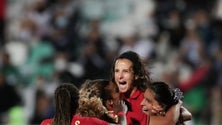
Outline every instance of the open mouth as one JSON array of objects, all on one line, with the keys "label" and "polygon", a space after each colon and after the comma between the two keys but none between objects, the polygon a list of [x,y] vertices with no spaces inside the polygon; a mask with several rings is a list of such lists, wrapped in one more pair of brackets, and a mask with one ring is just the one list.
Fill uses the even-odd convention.
[{"label": "open mouth", "polygon": [[118,83],[121,85],[125,85],[126,83],[126,81],[123,81]]},{"label": "open mouth", "polygon": [[150,110],[146,109],[143,109],[144,112],[148,112]]},{"label": "open mouth", "polygon": [[141,110],[145,113],[148,113],[150,111],[148,109],[144,108]]}]

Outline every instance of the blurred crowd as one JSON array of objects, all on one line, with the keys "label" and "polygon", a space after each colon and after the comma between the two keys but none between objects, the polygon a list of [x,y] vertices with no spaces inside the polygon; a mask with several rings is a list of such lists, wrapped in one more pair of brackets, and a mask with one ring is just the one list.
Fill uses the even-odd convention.
[{"label": "blurred crowd", "polygon": [[84,80],[102,78],[109,79],[111,65],[115,57],[126,50],[132,50],[138,53],[143,59],[149,71],[153,81],[163,80],[174,87],[179,87],[184,93],[183,103],[193,115],[192,121],[186,124],[193,125],[222,125],[222,17],[222,0],[111,0],[7,0],[1,0],[0,5],[0,86],[0,124],[39,124],[43,119],[52,117],[54,112],[53,95],[55,89],[59,84],[71,82],[79,87]]}]

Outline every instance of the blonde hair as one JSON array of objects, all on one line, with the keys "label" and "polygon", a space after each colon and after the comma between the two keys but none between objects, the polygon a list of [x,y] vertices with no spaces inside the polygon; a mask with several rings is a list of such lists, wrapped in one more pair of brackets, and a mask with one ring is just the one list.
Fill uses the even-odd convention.
[{"label": "blonde hair", "polygon": [[84,117],[95,117],[104,120],[108,122],[112,122],[116,123],[117,121],[115,116],[110,115],[107,109],[104,104],[106,100],[111,99],[106,95],[110,95],[111,97],[109,90],[107,92],[107,86],[111,83],[107,80],[99,79],[95,80],[86,80],[81,87],[79,92],[80,96],[79,103],[79,108],[77,109],[77,113]]}]

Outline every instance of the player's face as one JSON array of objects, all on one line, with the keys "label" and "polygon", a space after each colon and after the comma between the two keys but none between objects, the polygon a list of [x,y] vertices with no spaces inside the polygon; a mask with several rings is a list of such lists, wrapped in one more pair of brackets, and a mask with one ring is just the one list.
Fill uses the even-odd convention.
[{"label": "player's face", "polygon": [[135,78],[134,71],[133,72],[133,67],[132,67],[133,65],[131,61],[127,59],[118,59],[115,63],[114,73],[115,81],[118,87],[120,92],[122,93],[126,93],[128,91],[132,88],[133,82]]},{"label": "player's face", "polygon": [[145,114],[149,114],[151,115],[156,114],[163,110],[162,108],[159,104],[155,99],[155,94],[152,90],[148,89],[147,89],[144,94],[144,98],[142,102],[141,101],[142,110]]}]

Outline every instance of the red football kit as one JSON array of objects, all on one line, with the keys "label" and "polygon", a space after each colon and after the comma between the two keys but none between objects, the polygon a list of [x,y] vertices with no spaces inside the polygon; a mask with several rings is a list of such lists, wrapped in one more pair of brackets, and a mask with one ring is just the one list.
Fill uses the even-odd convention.
[{"label": "red football kit", "polygon": [[[74,115],[72,119],[71,125],[109,125],[109,123],[100,119],[93,117],[82,117],[78,115]],[[42,121],[40,125],[51,125],[53,120],[54,119],[46,119]]]},{"label": "red football kit", "polygon": [[100,119],[99,119],[95,117],[83,117],[79,115],[74,115],[73,119],[72,120],[72,125],[109,125],[109,123]]},{"label": "red football kit", "polygon": [[46,119],[42,121],[40,125],[51,125],[53,120],[54,119]]},{"label": "red football kit", "polygon": [[146,125],[147,123],[147,116],[146,114],[142,112],[142,108],[140,104],[142,101],[144,97],[144,92],[137,89],[136,89],[132,95],[128,98],[125,97],[124,94],[121,94],[121,99],[125,100],[128,107],[128,110],[126,116],[127,120],[127,124],[130,125]]}]

